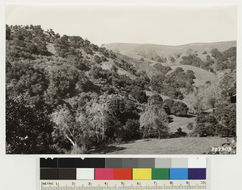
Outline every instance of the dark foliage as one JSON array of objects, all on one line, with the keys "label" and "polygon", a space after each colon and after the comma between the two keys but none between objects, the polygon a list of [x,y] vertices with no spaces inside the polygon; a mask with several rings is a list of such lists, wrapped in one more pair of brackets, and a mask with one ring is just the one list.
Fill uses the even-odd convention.
[{"label": "dark foliage", "polygon": [[47,49],[47,45],[46,41],[47,37],[43,30],[42,30],[40,26],[6,26],[6,35],[7,43],[6,41],[7,53],[7,58],[14,59],[26,58],[30,59],[34,59],[38,55],[43,55],[48,56],[51,54]]},{"label": "dark foliage", "polygon": [[200,137],[213,136],[217,134],[217,130],[216,132],[218,122],[217,122],[216,118],[212,115],[204,113],[203,113],[198,116],[197,116],[196,120],[196,124],[195,133],[199,135]]},{"label": "dark foliage", "polygon": [[194,71],[188,70],[185,72],[182,68],[178,67],[173,72],[166,74],[162,73],[157,75],[154,75],[151,79],[150,86],[151,84],[152,89],[158,92],[175,99],[183,99],[184,95],[182,94],[180,89],[185,89],[187,92],[188,93],[192,91],[193,91],[193,87],[195,76],[193,72]]},{"label": "dark foliage", "polygon": [[[134,103],[128,100],[120,98],[115,97],[110,100],[107,103],[108,112],[106,113],[108,114],[106,126],[107,126],[107,130],[106,128],[105,133],[106,134],[108,138],[114,141],[117,137],[119,139],[130,140],[130,136],[135,136],[140,132],[136,131],[139,129],[137,129],[139,125],[137,124],[139,117],[138,111],[136,108]],[[125,135],[130,132],[131,132],[127,138],[126,139]],[[130,125],[134,124],[134,126]]]},{"label": "dark foliage", "polygon": [[163,66],[162,64],[155,64],[154,66],[156,69],[164,74],[167,74],[170,70],[171,72],[171,68],[167,66]]},{"label": "dark foliage", "polygon": [[134,66],[131,64],[123,60],[120,61],[122,62],[115,61],[115,64],[119,67],[127,71],[128,71],[133,74],[136,74],[136,70]]},{"label": "dark foliage", "polygon": [[220,105],[219,105],[214,114],[217,120],[219,125],[218,126],[218,131],[217,131],[219,135],[227,137],[235,137],[236,135],[236,106],[235,104],[231,104],[225,105],[226,104],[222,104]]},{"label": "dark foliage", "polygon": [[6,131],[7,153],[28,154],[33,153],[37,154],[46,153],[53,153],[55,152],[51,149],[52,141],[51,133],[53,129],[53,123],[49,119],[46,114],[45,109],[39,106],[31,108],[24,105],[16,102],[10,99],[7,99],[6,106],[6,120],[7,126]]},{"label": "dark foliage", "polygon": [[102,60],[98,55],[95,55],[94,58],[95,62],[99,64],[103,61]]},{"label": "dark foliage", "polygon": [[187,116],[188,108],[186,104],[182,102],[178,101],[175,101],[171,99],[166,99],[165,101],[164,99],[163,107],[167,114],[171,115],[182,116]]},{"label": "dark foliage", "polygon": [[131,90],[131,94],[138,102],[142,103],[146,103],[147,101],[147,97],[145,92],[140,88],[133,86],[135,87]]},{"label": "dark foliage", "polygon": [[139,139],[141,136],[139,128],[140,126],[139,121],[134,119],[128,119],[125,124],[122,131],[123,139],[124,140],[126,141],[131,140]]},{"label": "dark foliage", "polygon": [[192,65],[197,67],[201,67],[203,65],[203,61],[198,57],[194,54],[190,54],[192,55],[184,56],[183,55],[182,59],[180,63],[184,65]]},{"label": "dark foliage", "polygon": [[148,104],[151,105],[156,105],[162,107],[163,103],[163,100],[161,96],[157,94],[153,95],[148,98]]},{"label": "dark foliage", "polygon": [[175,138],[188,136],[187,135],[187,133],[182,131],[182,128],[178,128],[176,132],[170,135],[171,138]]}]

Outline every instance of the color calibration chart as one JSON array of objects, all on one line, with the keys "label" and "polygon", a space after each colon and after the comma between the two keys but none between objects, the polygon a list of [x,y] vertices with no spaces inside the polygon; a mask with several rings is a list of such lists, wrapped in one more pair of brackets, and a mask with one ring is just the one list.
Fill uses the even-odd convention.
[{"label": "color calibration chart", "polygon": [[78,158],[40,158],[40,190],[99,190],[115,190],[150,189],[198,189],[207,189],[207,167],[206,158],[128,158],[84,158],[86,159]]}]

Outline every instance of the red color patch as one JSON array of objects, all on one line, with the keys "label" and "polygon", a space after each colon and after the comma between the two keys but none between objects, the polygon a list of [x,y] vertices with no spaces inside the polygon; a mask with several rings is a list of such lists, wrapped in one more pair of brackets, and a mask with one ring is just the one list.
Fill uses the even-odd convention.
[{"label": "red color patch", "polygon": [[132,169],[130,168],[114,168],[113,175],[114,173],[114,179],[117,180],[132,180]]}]

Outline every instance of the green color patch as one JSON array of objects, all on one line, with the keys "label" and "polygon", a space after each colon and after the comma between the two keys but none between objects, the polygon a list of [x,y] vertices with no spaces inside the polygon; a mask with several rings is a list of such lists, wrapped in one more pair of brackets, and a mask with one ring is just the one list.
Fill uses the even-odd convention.
[{"label": "green color patch", "polygon": [[169,168],[153,168],[152,171],[152,180],[169,180]]}]

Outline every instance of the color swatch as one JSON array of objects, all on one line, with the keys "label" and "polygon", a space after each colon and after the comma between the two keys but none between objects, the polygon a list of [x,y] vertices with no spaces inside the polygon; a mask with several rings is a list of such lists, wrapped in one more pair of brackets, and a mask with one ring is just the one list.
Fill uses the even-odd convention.
[{"label": "color swatch", "polygon": [[78,158],[61,158],[49,159],[40,158],[40,179],[43,180],[101,180],[202,180],[206,179],[206,158],[199,159],[195,158],[190,159],[184,158],[115,158],[88,158],[84,159]]},{"label": "color swatch", "polygon": [[187,180],[188,178],[188,169],[186,168],[171,168],[170,171],[170,179],[173,180]]},{"label": "color swatch", "polygon": [[152,178],[152,169],[150,168],[133,168],[133,180],[151,180]]},{"label": "color swatch", "polygon": [[132,180],[132,168],[114,168],[113,174],[114,180]]},{"label": "color swatch", "polygon": [[114,179],[113,170],[115,169],[111,168],[95,168],[95,180],[112,180]]},{"label": "color swatch", "polygon": [[85,180],[93,180],[94,178],[94,168],[77,168],[76,171],[77,169],[76,174],[76,179]]},{"label": "color swatch", "polygon": [[170,178],[170,169],[166,168],[153,168],[152,171],[152,179],[155,180],[169,180]]},{"label": "color swatch", "polygon": [[189,168],[188,171],[188,179],[195,179],[193,180],[198,179],[206,179],[206,168]]}]

